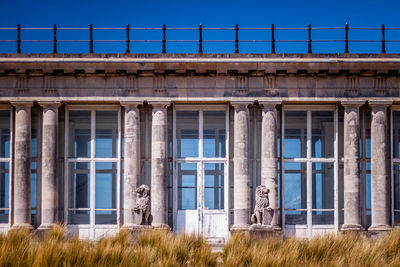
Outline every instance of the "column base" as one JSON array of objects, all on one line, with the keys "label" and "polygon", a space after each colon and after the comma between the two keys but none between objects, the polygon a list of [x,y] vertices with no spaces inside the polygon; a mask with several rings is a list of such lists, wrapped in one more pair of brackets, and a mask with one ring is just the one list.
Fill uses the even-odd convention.
[{"label": "column base", "polygon": [[240,234],[241,233],[245,233],[249,232],[249,229],[250,225],[248,224],[244,224],[242,225],[233,225],[230,229],[231,234],[236,234],[236,233]]},{"label": "column base", "polygon": [[379,238],[391,231],[393,229],[388,225],[371,225],[366,233],[367,237],[372,238]]},{"label": "column base", "polygon": [[31,231],[35,229],[34,228],[31,224],[14,224],[12,225],[10,230],[27,230]]},{"label": "column base", "polygon": [[252,224],[249,228],[249,232],[251,237],[261,238],[263,239],[267,238],[280,237],[282,236],[282,231],[280,227],[278,226],[268,225],[256,224]]},{"label": "column base", "polygon": [[391,231],[392,229],[392,227],[386,224],[382,225],[377,225],[377,224],[375,225],[371,225],[368,229],[368,231],[383,232]]},{"label": "column base", "polygon": [[363,225],[357,224],[343,224],[341,228],[340,229],[341,232],[345,233],[349,233],[351,232],[355,233],[366,230],[361,226]]}]

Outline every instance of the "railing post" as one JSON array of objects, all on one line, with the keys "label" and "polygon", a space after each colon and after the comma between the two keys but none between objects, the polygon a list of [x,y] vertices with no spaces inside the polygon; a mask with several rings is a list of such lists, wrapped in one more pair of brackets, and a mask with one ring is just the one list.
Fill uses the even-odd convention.
[{"label": "railing post", "polygon": [[235,53],[239,53],[239,44],[238,35],[238,31],[239,29],[238,24],[236,24],[235,29],[235,37],[236,35],[235,40]]},{"label": "railing post", "polygon": [[275,35],[274,37],[275,29],[274,24],[272,24],[271,27],[271,31],[272,35],[271,40],[271,54],[275,54],[276,53],[275,48]]},{"label": "railing post", "polygon": [[94,25],[90,24],[90,46],[89,53],[94,53],[93,48],[93,26]]},{"label": "railing post", "polygon": [[381,28],[382,32],[382,44],[381,53],[384,54],[386,53],[385,44],[385,27],[383,23],[382,26],[382,30]]},{"label": "railing post", "polygon": [[203,53],[202,44],[203,40],[202,39],[202,24],[200,24],[199,27],[199,49],[198,53],[201,54]]},{"label": "railing post", "polygon": [[308,24],[308,53],[311,54],[312,52],[312,45],[311,41],[312,43],[311,36],[311,24]]},{"label": "railing post", "polygon": [[163,33],[162,46],[162,53],[166,53],[166,26],[167,25],[163,24],[163,28],[162,29]]},{"label": "railing post", "polygon": [[348,34],[349,28],[348,23],[346,23],[345,28],[345,49],[344,53],[349,53],[348,40],[349,42],[348,38]]},{"label": "railing post", "polygon": [[17,53],[21,53],[21,37],[20,35],[21,31],[21,26],[22,25],[18,24],[17,31]]},{"label": "railing post", "polygon": [[57,54],[58,53],[57,50],[57,28],[56,24],[54,24],[53,29],[54,40],[53,41],[53,54]]},{"label": "railing post", "polygon": [[126,37],[127,35],[126,44],[126,54],[129,54],[130,52],[130,27],[128,23],[126,26]]}]

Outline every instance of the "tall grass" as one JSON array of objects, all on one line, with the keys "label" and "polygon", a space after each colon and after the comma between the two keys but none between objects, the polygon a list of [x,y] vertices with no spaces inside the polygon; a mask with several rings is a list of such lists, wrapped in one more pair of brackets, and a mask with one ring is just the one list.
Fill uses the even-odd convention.
[{"label": "tall grass", "polygon": [[122,231],[114,237],[103,238],[96,242],[92,241],[79,240],[77,237],[67,238],[65,229],[58,225],[43,237],[38,237],[24,230],[11,231],[6,235],[0,236],[0,266],[213,266],[217,265],[217,255],[211,252],[211,248],[202,238],[193,236],[183,235],[175,236],[171,233],[167,233],[159,231],[150,231],[137,235],[133,235],[125,231]]},{"label": "tall grass", "polygon": [[277,238],[272,238],[264,240],[252,238],[247,234],[235,235],[226,244],[223,251],[223,260],[226,266],[400,266],[400,231],[394,231],[381,238],[373,239],[349,234],[343,235],[329,235],[317,237],[310,239],[301,239],[289,238],[284,241]]},{"label": "tall grass", "polygon": [[289,238],[284,241],[278,238],[260,239],[252,238],[247,234],[234,235],[226,244],[222,253],[213,253],[210,246],[200,237],[181,235],[175,236],[171,233],[159,231],[146,231],[140,234],[134,234],[124,231],[113,237],[103,238],[97,241],[80,240],[76,237],[67,237],[65,229],[61,226],[57,226],[45,236],[38,236],[25,230],[11,231],[6,235],[0,235],[0,266],[397,266],[400,266],[400,231],[394,231],[381,238],[373,239],[352,235],[331,235],[313,238],[312,240]]}]

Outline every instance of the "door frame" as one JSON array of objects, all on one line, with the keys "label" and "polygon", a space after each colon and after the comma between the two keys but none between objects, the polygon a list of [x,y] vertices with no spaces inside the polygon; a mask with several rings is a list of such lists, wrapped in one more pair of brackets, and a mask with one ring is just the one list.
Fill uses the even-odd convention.
[{"label": "door frame", "polygon": [[[200,191],[204,192],[204,169],[203,165],[206,163],[224,163],[224,211],[226,218],[226,225],[227,233],[225,234],[226,238],[229,234],[229,165],[229,104],[213,105],[190,105],[184,104],[180,105],[173,104],[173,136],[172,145],[173,165],[172,163],[173,171],[172,183],[173,211],[173,231],[177,231],[178,196],[177,183],[177,163],[181,163],[185,162],[190,163],[197,163],[200,168],[197,175],[197,182],[201,181],[201,185],[198,184],[196,189],[198,193],[197,200],[197,209],[201,212],[200,221],[198,226],[199,234],[203,233],[203,213],[199,209],[199,205],[204,206],[203,200],[203,196],[199,196]],[[199,124],[198,128],[199,132],[199,153],[198,157],[176,158],[176,110],[195,111],[199,111]],[[224,158],[207,158],[203,157],[203,111],[225,111],[225,127],[226,131],[225,136],[225,149],[226,153]],[[200,187],[203,190],[199,190]]]}]

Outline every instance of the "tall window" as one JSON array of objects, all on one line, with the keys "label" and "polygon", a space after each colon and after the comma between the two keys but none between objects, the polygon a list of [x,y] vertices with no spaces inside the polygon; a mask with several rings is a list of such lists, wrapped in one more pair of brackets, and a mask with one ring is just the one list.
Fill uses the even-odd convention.
[{"label": "tall window", "polygon": [[9,217],[10,187],[10,162],[11,134],[11,122],[11,113],[9,107],[8,110],[0,110],[0,223],[9,223]]},{"label": "tall window", "polygon": [[283,183],[284,225],[308,225],[309,230],[314,225],[331,225],[335,224],[335,187],[337,183],[335,181],[335,165],[336,161],[335,148],[335,121],[336,119],[334,107],[330,110],[327,108],[322,109],[316,108],[311,108],[304,110],[297,110],[290,107],[286,107],[283,113],[284,122],[283,163]]},{"label": "tall window", "polygon": [[90,110],[75,110],[71,107],[68,113],[68,125],[66,128],[69,137],[68,152],[69,156],[67,160],[68,168],[68,224],[88,224],[92,225],[105,224],[116,224],[119,219],[120,195],[120,161],[121,157],[120,146],[120,108],[103,110],[94,109]]},{"label": "tall window", "polygon": [[370,108],[366,107],[362,107],[360,110],[360,187],[360,191],[361,195],[360,200],[361,207],[362,223],[365,228],[368,228],[371,224],[371,129],[371,112]]},{"label": "tall window", "polygon": [[40,224],[40,208],[41,204],[40,200],[41,184],[41,117],[40,115],[41,111],[38,106],[31,109],[31,221],[32,225],[37,226]]},{"label": "tall window", "polygon": [[393,107],[392,116],[392,159],[393,181],[392,185],[393,191],[393,221],[394,225],[400,225],[400,193],[399,189],[400,183],[400,111],[397,107]]}]

